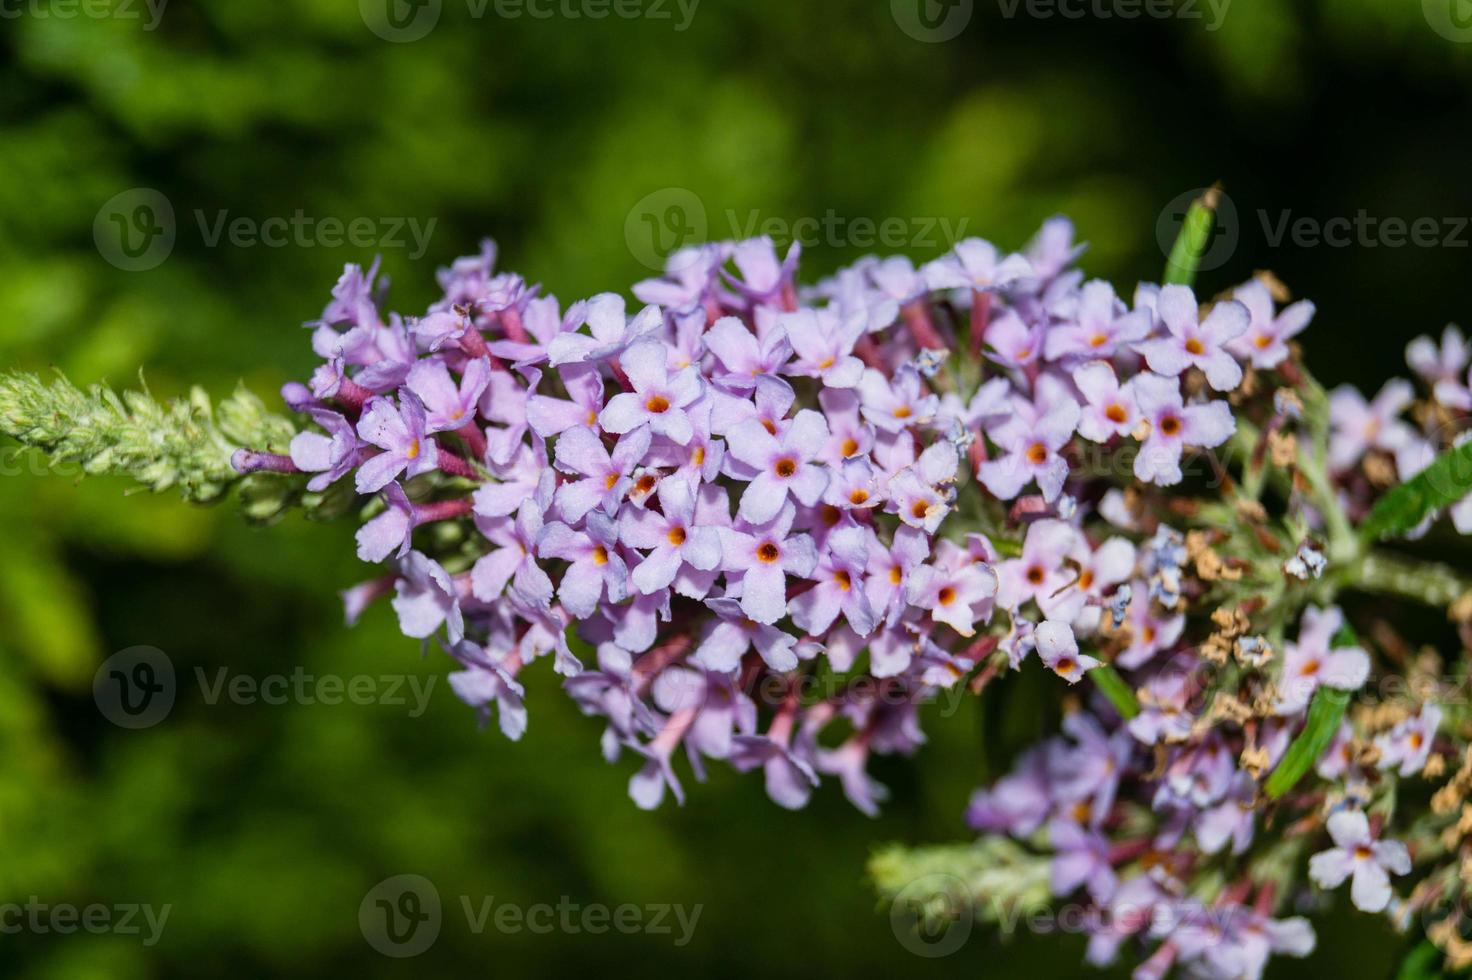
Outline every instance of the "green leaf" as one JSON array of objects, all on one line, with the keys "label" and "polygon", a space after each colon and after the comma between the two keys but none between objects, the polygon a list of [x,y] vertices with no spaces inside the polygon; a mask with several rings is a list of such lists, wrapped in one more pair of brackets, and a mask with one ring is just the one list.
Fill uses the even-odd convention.
[{"label": "green leaf", "polygon": [[1433,512],[1458,501],[1472,491],[1472,442],[1468,442],[1437,457],[1426,469],[1410,480],[1393,488],[1378,500],[1361,529],[1361,538],[1366,541],[1376,541],[1405,533],[1414,528]]},{"label": "green leaf", "polygon": [[1310,706],[1306,725],[1289,747],[1282,760],[1265,783],[1265,792],[1272,799],[1279,798],[1291,789],[1311,768],[1331,742],[1346,711],[1351,693],[1326,687],[1318,687]]},{"label": "green leaf", "polygon": [[1209,245],[1215,219],[1215,209],[1221,186],[1216,184],[1191,204],[1169,256],[1163,278],[1163,284],[1191,285],[1194,281],[1200,261]]},{"label": "green leaf", "polygon": [[1396,973],[1396,980],[1438,980],[1445,975],[1442,970],[1443,955],[1429,939],[1424,939],[1411,950],[1402,961]]},{"label": "green leaf", "polygon": [[1088,671],[1088,676],[1093,679],[1096,686],[1114,706],[1126,720],[1134,718],[1141,710],[1134,692],[1112,666],[1105,664]]}]

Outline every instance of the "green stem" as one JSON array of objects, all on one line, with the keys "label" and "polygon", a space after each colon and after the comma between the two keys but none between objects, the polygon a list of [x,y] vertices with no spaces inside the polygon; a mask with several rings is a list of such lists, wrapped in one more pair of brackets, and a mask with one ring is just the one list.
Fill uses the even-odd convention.
[{"label": "green stem", "polygon": [[1472,590],[1472,583],[1450,567],[1439,563],[1411,559],[1391,552],[1376,551],[1365,555],[1362,559],[1345,569],[1337,582],[1341,588],[1399,596],[1417,601],[1433,607],[1447,607]]}]

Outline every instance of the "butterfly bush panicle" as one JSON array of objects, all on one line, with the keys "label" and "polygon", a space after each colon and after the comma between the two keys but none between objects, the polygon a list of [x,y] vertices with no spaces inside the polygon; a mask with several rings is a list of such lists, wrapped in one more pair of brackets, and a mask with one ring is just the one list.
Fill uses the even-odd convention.
[{"label": "butterfly bush panicle", "polygon": [[[1066,219],[1053,219],[1015,255],[975,238],[919,267],[906,258],[866,258],[811,287],[797,282],[799,253],[762,238],[681,249],[663,276],[633,285],[640,308],[611,293],[569,303],[497,266],[494,244],[440,272],[441,298],[417,316],[388,312],[375,269],[347,268],[311,336],[321,367],[282,394],[305,424],[281,456],[237,455],[241,467],[301,471],[313,493],[346,486],[362,505],[359,557],[385,567],[345,594],[350,620],[387,599],[407,636],[436,641],[455,662],[454,691],[513,740],[536,722],[521,673],[548,656],[580,710],[603,720],[602,755],[630,768],[629,796],[642,808],[682,800],[715,759],[760,774],[775,803],[801,808],[827,780],[870,815],[888,794],[867,770],[873,757],[917,750],[924,706],[946,694],[981,693],[1003,673],[1041,669],[1061,679],[1062,733],[1024,751],[1013,771],[977,793],[966,814],[983,843],[959,861],[997,893],[1051,897],[1082,908],[1091,963],[1136,951],[1140,976],[1258,977],[1271,954],[1306,956],[1315,934],[1298,910],[1312,891],[1350,886],[1350,902],[1402,926],[1464,892],[1472,774],[1461,713],[1411,685],[1384,699],[1364,694],[1386,672],[1377,650],[1417,678],[1448,671],[1432,654],[1413,656],[1391,620],[1368,621],[1336,596],[1347,588],[1444,605],[1467,591],[1454,572],[1382,554],[1353,530],[1386,495],[1459,444],[1472,402],[1469,345],[1455,328],[1407,352],[1427,396],[1396,380],[1370,401],[1348,388],[1325,393],[1304,367],[1298,340],[1316,311],[1266,275],[1204,302],[1187,284],[1140,284],[1128,299],[1072,267],[1083,251]],[[934,867],[923,852],[889,851],[877,867],[882,888],[904,891],[905,867]],[[1401,785],[1436,783],[1431,810],[1396,808]],[[1472,494],[1441,494],[1455,526],[1472,529]],[[1402,530],[1423,534],[1434,511]]]}]

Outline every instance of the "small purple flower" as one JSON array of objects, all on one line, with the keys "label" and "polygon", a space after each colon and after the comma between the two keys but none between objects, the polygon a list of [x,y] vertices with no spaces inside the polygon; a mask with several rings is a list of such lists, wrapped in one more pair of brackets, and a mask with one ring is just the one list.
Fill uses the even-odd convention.
[{"label": "small purple flower", "polygon": [[477,560],[471,571],[471,586],[475,598],[483,602],[494,602],[510,585],[512,596],[531,609],[545,608],[551,601],[553,589],[550,579],[535,561],[538,537],[543,525],[541,510],[533,500],[527,500],[522,503],[514,519],[502,518],[477,521],[478,527],[491,544],[497,547]]},{"label": "small purple flower", "polygon": [[1067,820],[1054,820],[1049,827],[1049,844],[1055,852],[1051,863],[1050,876],[1051,889],[1055,896],[1067,896],[1085,886],[1089,895],[1095,902],[1107,902],[1117,887],[1117,879],[1109,859],[1109,841],[1099,833]]},{"label": "small purple flower", "polygon": [[865,529],[857,526],[848,526],[836,530],[829,535],[812,576],[818,584],[791,601],[792,618],[795,624],[810,635],[820,636],[827,632],[841,613],[856,633],[867,636],[874,628],[875,619],[864,588],[863,574],[868,560],[867,542],[869,536]]},{"label": "small purple flower", "polygon": [[658,513],[646,508],[629,508],[620,516],[619,535],[624,544],[648,553],[634,569],[630,581],[635,591],[646,596],[669,587],[686,565],[703,572],[714,570],[721,562],[721,542],[716,528],[695,526],[696,499],[689,483],[677,480],[663,480],[656,489],[662,512]]},{"label": "small purple flower", "polygon": [[632,287],[633,294],[642,302],[656,305],[678,312],[700,307],[715,284],[721,267],[729,256],[729,247],[723,243],[713,243],[680,248],[666,258],[664,277],[643,280]]},{"label": "small purple flower", "polygon": [[1244,853],[1253,839],[1256,816],[1254,806],[1257,794],[1256,784],[1247,772],[1239,772],[1233,781],[1232,788],[1224,801],[1200,813],[1195,820],[1195,834],[1204,853],[1213,854],[1221,852],[1230,841],[1232,855]]},{"label": "small purple flower", "polygon": [[356,535],[358,557],[363,561],[375,563],[383,560],[396,550],[400,559],[408,552],[415,521],[414,509],[399,483],[390,483],[383,492],[389,506],[384,512],[363,525]]},{"label": "small purple flower", "polygon": [[780,328],[772,329],[759,339],[739,318],[725,317],[716,322],[703,336],[705,346],[716,358],[725,370],[715,375],[717,382],[735,391],[749,391],[754,388],[758,376],[778,374],[791,357],[792,349],[785,330]]},{"label": "small purple flower", "polygon": [[615,395],[600,413],[600,424],[610,432],[621,435],[646,424],[654,434],[661,435],[680,445],[687,445],[694,433],[686,408],[699,397],[701,390],[700,376],[693,367],[670,376],[664,347],[656,341],[642,341],[628,348],[619,361],[634,390]]},{"label": "small purple flower", "polygon": [[725,674],[736,670],[746,652],[754,647],[768,667],[774,671],[785,672],[797,666],[798,659],[794,649],[796,640],[792,635],[776,628],[756,621],[748,616],[737,601],[729,598],[706,599],[706,605],[719,619],[702,641],[692,658],[695,663],[709,670]]},{"label": "small purple flower", "polygon": [[979,238],[969,238],[957,243],[951,252],[941,258],[927,264],[922,270],[926,282],[931,290],[967,289],[977,292],[988,292],[1001,289],[1035,273],[1031,264],[1024,256],[1013,254],[1003,257],[992,243]]},{"label": "small purple flower", "polygon": [[576,523],[596,507],[613,516],[633,483],[632,472],[649,450],[651,439],[649,429],[642,427],[621,437],[610,454],[602,440],[590,429],[579,427],[567,430],[557,441],[554,454],[559,468],[564,472],[583,475],[583,479],[566,482],[556,488],[554,500],[558,512],[565,521]]},{"label": "small purple flower", "polygon": [[526,402],[526,416],[530,428],[544,438],[550,438],[573,428],[592,428],[598,425],[598,417],[604,406],[604,384],[597,367],[579,364],[565,366],[558,373],[570,399],[561,399],[539,394],[532,395]]},{"label": "small purple flower", "polygon": [[1437,401],[1446,406],[1463,410],[1472,409],[1472,391],[1469,387],[1466,371],[1472,358],[1472,349],[1459,328],[1452,324],[1445,329],[1439,345],[1429,337],[1418,337],[1408,345],[1406,353],[1407,362],[1417,374],[1432,386]]},{"label": "small purple flower", "polygon": [[491,366],[486,358],[477,358],[467,361],[458,387],[444,362],[440,360],[421,360],[407,374],[406,386],[426,408],[426,431],[431,433],[457,430],[474,421],[481,396],[491,382]]},{"label": "small purple flower", "polygon": [[618,356],[632,344],[660,329],[663,323],[662,313],[655,307],[647,307],[631,319],[626,316],[626,305],[623,297],[616,294],[600,294],[587,301],[585,322],[590,328],[591,336],[572,331],[560,333],[552,339],[547,349],[549,362],[554,367],[574,363],[595,362]]},{"label": "small purple flower", "polygon": [[878,428],[887,432],[900,432],[914,425],[928,422],[935,414],[939,405],[939,399],[925,390],[923,379],[914,369],[907,366],[899,369],[892,381],[876,370],[866,369],[858,385],[864,418]]},{"label": "small purple flower", "polygon": [[1262,370],[1274,368],[1289,356],[1287,342],[1305,329],[1313,318],[1316,308],[1310,301],[1300,301],[1275,314],[1273,296],[1267,285],[1260,280],[1255,279],[1233,291],[1233,298],[1245,306],[1250,316],[1249,326],[1243,334],[1227,344],[1227,349],[1240,359],[1249,360],[1255,368]]},{"label": "small purple flower", "polygon": [[989,567],[971,562],[958,563],[937,561],[934,565],[923,565],[915,569],[907,582],[906,599],[911,605],[928,611],[934,621],[948,624],[960,634],[967,637],[975,635],[975,623],[986,619],[990,611],[990,604],[997,592],[997,576]]},{"label": "small purple flower", "polygon": [[1163,741],[1170,743],[1182,742],[1190,735],[1194,718],[1186,709],[1191,686],[1186,676],[1177,671],[1153,676],[1140,691],[1141,712],[1127,725],[1130,733],[1144,744],[1153,745]]},{"label": "small purple flower", "polygon": [[438,467],[438,451],[435,442],[429,437],[424,407],[416,396],[409,392],[403,392],[398,407],[387,397],[375,397],[367,403],[357,428],[360,438],[384,450],[365,461],[356,474],[356,485],[359,492],[365,494],[377,491],[402,474],[410,478],[432,471]]},{"label": "small purple flower", "polygon": [[775,733],[781,718],[773,724],[767,736],[739,735],[734,737],[730,762],[739,771],[747,771],[761,765],[764,771],[766,789],[770,798],[785,809],[797,810],[805,806],[819,780],[811,765],[789,749],[782,736]]},{"label": "small purple flower", "polygon": [[487,656],[483,648],[468,640],[463,640],[448,649],[452,656],[464,666],[464,670],[452,673],[447,678],[452,689],[459,698],[478,711],[483,724],[488,720],[492,703],[496,706],[500,729],[509,740],[519,741],[527,729],[527,710],[524,704],[525,690],[506,667]]},{"label": "small purple flower", "polygon": [[1039,657],[1047,667],[1071,684],[1077,683],[1087,671],[1100,665],[1100,660],[1080,653],[1072,628],[1066,623],[1053,620],[1045,620],[1037,625],[1034,636]]},{"label": "small purple flower", "polygon": [[1029,327],[1015,312],[1009,310],[994,318],[986,329],[985,342],[992,349],[986,357],[1007,367],[1022,369],[1033,367],[1041,361],[1044,355],[1046,324],[1041,321]]},{"label": "small purple flower", "polygon": [[971,798],[966,815],[967,824],[977,831],[1011,834],[1023,838],[1029,837],[1041,827],[1052,809],[1051,782],[1047,769],[1046,754],[1042,749],[1030,749],[1021,756],[1010,773],[997,781],[990,789],[977,791]]},{"label": "small purple flower", "polygon": [[301,471],[316,473],[308,482],[307,489],[312,492],[320,492],[341,478],[358,465],[362,457],[362,445],[352,423],[338,413],[322,409],[311,410],[312,420],[328,431],[326,435],[305,430],[292,438],[288,451],[293,463]]},{"label": "small purple flower", "polygon": [[1038,279],[1045,282],[1053,279],[1065,269],[1086,249],[1087,245],[1075,244],[1074,239],[1075,230],[1071,221],[1065,217],[1056,216],[1046,221],[1023,254],[1030,262]]},{"label": "small purple flower", "polygon": [[1329,415],[1332,428],[1328,456],[1331,469],[1342,471],[1352,468],[1372,449],[1394,454],[1415,440],[1414,430],[1398,417],[1413,401],[1414,393],[1411,385],[1402,379],[1388,381],[1371,402],[1367,402],[1358,391],[1348,385],[1337,388],[1330,394]]},{"label": "small purple flower", "polygon": [[1328,822],[1329,832],[1336,846],[1312,856],[1309,863],[1309,877],[1322,888],[1335,889],[1352,876],[1351,898],[1356,907],[1366,912],[1381,912],[1389,904],[1392,894],[1389,875],[1407,875],[1411,870],[1411,861],[1406,845],[1397,841],[1379,841],[1372,836],[1367,818],[1363,812],[1342,810],[1330,815]]},{"label": "small purple flower", "polygon": [[1115,437],[1127,436],[1137,427],[1140,417],[1135,398],[1135,378],[1120,384],[1112,366],[1107,361],[1093,361],[1074,370],[1072,376],[1075,384],[1086,400],[1081,412],[1078,427],[1079,435],[1092,442],[1104,443]]},{"label": "small purple flower", "polygon": [[727,275],[727,281],[749,299],[758,303],[768,303],[780,297],[785,288],[790,290],[801,251],[800,242],[792,241],[786,256],[779,261],[774,243],[769,237],[763,236],[738,242],[732,249],[731,258],[739,271],[740,278]]},{"label": "small purple flower", "polygon": [[396,594],[391,603],[398,616],[401,630],[408,638],[427,639],[444,626],[452,643],[457,643],[464,638],[464,623],[455,584],[445,570],[436,562],[417,551],[411,551],[399,564],[400,575],[395,584]]},{"label": "small purple flower", "polygon": [[1142,311],[1128,312],[1109,283],[1094,279],[1083,286],[1068,322],[1058,325],[1048,332],[1045,345],[1045,356],[1050,360],[1068,357],[1095,359],[1111,358],[1117,352],[1145,339],[1150,333],[1152,324],[1149,315]]},{"label": "small purple flower", "polygon": [[1005,454],[1001,458],[984,461],[978,469],[979,478],[988,491],[1003,500],[1015,499],[1027,483],[1036,481],[1045,501],[1051,502],[1057,498],[1069,473],[1069,464],[1058,452],[1072,437],[1080,418],[1080,407],[1072,399],[1063,394],[1041,413],[1023,403],[1017,405],[1018,410],[989,434]]},{"label": "small purple flower", "polygon": [[1343,691],[1354,691],[1364,685],[1370,670],[1370,660],[1365,651],[1357,647],[1331,648],[1333,638],[1343,625],[1344,617],[1338,606],[1322,610],[1310,605],[1305,609],[1297,641],[1286,643],[1282,673],[1278,681],[1280,699],[1279,714],[1294,714],[1306,708],[1310,699],[1320,685]]},{"label": "small purple flower", "polygon": [[566,610],[579,619],[588,619],[606,594],[610,603],[621,602],[627,595],[629,576],[627,567],[617,551],[618,533],[613,522],[601,512],[593,511],[588,514],[582,531],[574,530],[562,522],[551,522],[542,527],[537,536],[537,553],[540,557],[561,559],[570,563],[558,586],[558,597]]},{"label": "small purple flower", "polygon": [[1412,776],[1423,769],[1432,750],[1437,732],[1443,717],[1443,710],[1436,704],[1425,704],[1417,715],[1399,722],[1389,733],[1376,737],[1375,744],[1380,751],[1379,767],[1383,769],[1396,769],[1403,776]]},{"label": "small purple flower", "polygon": [[816,566],[817,554],[811,537],[805,534],[789,535],[796,509],[789,503],[783,507],[770,524],[745,531],[729,528],[719,528],[722,546],[722,567],[730,583],[734,578],[740,583],[742,611],[757,623],[774,624],[787,613],[786,576],[790,574],[802,578],[810,576]]},{"label": "small purple flower", "polygon": [[829,482],[828,470],[815,462],[829,436],[826,420],[816,411],[802,410],[779,436],[771,434],[762,423],[753,420],[742,423],[730,431],[727,438],[728,460],[737,461],[754,472],[739,502],[739,517],[753,524],[763,524],[774,519],[790,495],[809,508],[817,504]]},{"label": "small purple flower", "polygon": [[889,628],[895,626],[906,607],[906,596],[911,576],[930,556],[930,543],[927,534],[908,526],[897,527],[888,549],[873,547],[868,548],[869,563],[866,589],[872,610]]},{"label": "small purple flower", "polygon": [[1185,286],[1168,285],[1161,288],[1156,310],[1169,335],[1165,338],[1142,342],[1137,347],[1155,373],[1174,378],[1193,366],[1200,368],[1213,389],[1229,392],[1241,383],[1243,370],[1226,348],[1229,343],[1247,331],[1251,318],[1247,308],[1239,302],[1229,301],[1216,304],[1203,322],[1200,318],[1200,307],[1191,289]]},{"label": "small purple flower", "polygon": [[780,317],[780,322],[796,358],[786,371],[791,374],[821,379],[826,389],[848,389],[857,385],[864,372],[863,362],[852,353],[854,346],[867,330],[867,316],[856,314],[840,319],[835,310],[800,310]]},{"label": "small purple flower", "polygon": [[1176,485],[1184,478],[1179,463],[1186,446],[1212,448],[1225,442],[1235,432],[1236,422],[1226,401],[1215,401],[1200,405],[1184,406],[1178,380],[1172,377],[1143,374],[1134,379],[1136,402],[1145,421],[1150,422],[1150,433],[1141,446],[1135,459],[1134,472],[1138,479],[1164,486]]},{"label": "small purple flower", "polygon": [[1079,550],[1081,544],[1078,531],[1068,523],[1053,519],[1043,519],[1035,522],[1028,528],[1019,557],[1003,561],[998,567],[999,584],[998,601],[1005,609],[1016,610],[1031,599],[1041,606],[1069,586],[1072,576],[1064,569],[1064,561]]}]

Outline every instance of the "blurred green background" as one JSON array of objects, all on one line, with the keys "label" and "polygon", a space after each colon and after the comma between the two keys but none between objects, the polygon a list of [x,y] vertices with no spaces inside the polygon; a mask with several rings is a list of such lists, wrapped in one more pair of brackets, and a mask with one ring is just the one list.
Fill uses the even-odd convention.
[{"label": "blurred green background", "polygon": [[[1306,340],[1319,375],[1372,387],[1400,367],[1405,341],[1472,310],[1468,233],[1433,248],[1365,241],[1338,248],[1272,241],[1281,217],[1435,218],[1445,236],[1472,212],[1472,50],[1451,16],[1460,0],[1263,0],[1178,4],[1173,18],[1031,16],[1052,8],[977,0],[959,37],[931,44],[901,30],[917,0],[703,0],[688,21],[675,3],[645,0],[643,18],[506,17],[463,0],[443,0],[433,31],[407,44],[384,41],[381,0],[171,1],[157,20],[141,2],[0,1],[0,364],[131,385],[141,365],[154,392],[173,396],[195,381],[222,395],[240,378],[266,397],[313,364],[305,331],[345,261],[370,261],[373,247],[210,243],[218,216],[435,221],[426,251],[381,243],[397,309],[420,312],[434,294],[434,268],[497,237],[504,262],[565,299],[629,287],[656,245],[642,217],[698,200],[710,236],[729,236],[757,219],[901,219],[918,234],[902,251],[929,258],[946,243],[922,240],[930,218],[1016,248],[1051,213],[1068,212],[1092,246],[1085,267],[1127,287],[1162,268],[1158,226],[1182,194],[1221,178],[1238,216],[1201,282],[1214,291],[1270,267],[1321,311]],[[578,716],[542,664],[532,674],[530,733],[517,745],[484,731],[442,682],[448,661],[399,636],[385,607],[345,630],[335,592],[362,577],[349,526],[241,527],[229,507],[192,511],[170,497],[123,496],[121,484],[46,473],[35,458],[4,447],[0,518],[0,902],[172,904],[162,941],[149,949],[130,936],[0,935],[0,975],[29,977],[388,976],[423,970],[514,976],[644,970],[735,976],[1084,974],[1078,937],[1020,936],[1004,944],[978,930],[958,954],[929,960],[906,951],[864,880],[864,860],[878,843],[956,840],[967,795],[1006,751],[1047,724],[1025,686],[927,722],[932,741],[918,758],[879,764],[895,796],[879,820],[864,819],[829,786],[800,814],[770,805],[759,782],[720,769],[680,807],[643,815],[624,796],[631,763],[602,763],[596,722]],[[678,949],[669,936],[472,934],[458,908],[462,894],[474,902],[703,905],[693,942]],[[413,673],[439,679],[422,718],[399,706],[206,704],[194,675]],[[139,733],[110,726],[91,702],[92,673],[110,653],[141,643],[167,651],[183,684],[166,722]],[[358,904],[375,882],[402,872],[428,876],[447,904],[440,940],[416,961],[384,958],[359,933]],[[173,252],[147,271],[119,269],[93,235],[105,202],[137,187],[161,191],[176,214]],[[1313,970],[1324,975],[1387,975],[1400,939],[1344,915],[1323,925]],[[848,226],[807,244],[808,281],[866,252]]]}]

